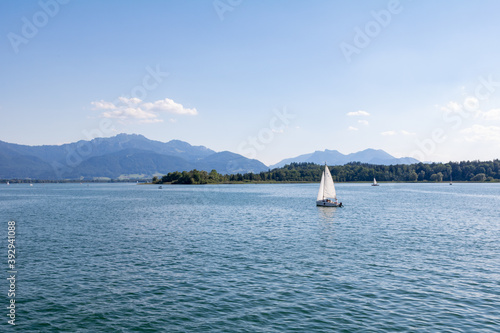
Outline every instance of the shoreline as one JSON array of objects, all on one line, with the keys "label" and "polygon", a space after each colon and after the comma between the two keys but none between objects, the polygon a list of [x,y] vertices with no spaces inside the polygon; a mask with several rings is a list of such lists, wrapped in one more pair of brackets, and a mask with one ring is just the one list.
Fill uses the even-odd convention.
[{"label": "shoreline", "polygon": [[[212,183],[174,184],[176,183],[156,183],[141,181],[135,181],[113,180],[107,181],[90,181],[92,180],[74,181],[70,180],[64,181],[42,180],[0,180],[0,184],[6,185],[8,181],[10,185],[19,184],[79,184],[89,184],[124,183],[142,185],[219,185],[256,184],[316,184],[320,182],[306,181],[236,181]],[[442,181],[444,182],[421,181],[377,181],[378,184],[398,184],[402,183],[415,184],[447,184],[450,182]],[[500,179],[499,181],[453,181],[453,184],[464,184],[471,183],[469,184],[487,183],[500,183]],[[336,184],[372,184],[372,182],[366,181],[335,181]]]}]

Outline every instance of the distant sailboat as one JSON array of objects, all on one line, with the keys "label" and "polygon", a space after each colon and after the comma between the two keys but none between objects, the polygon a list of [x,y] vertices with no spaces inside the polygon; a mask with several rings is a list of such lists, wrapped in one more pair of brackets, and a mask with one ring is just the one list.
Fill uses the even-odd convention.
[{"label": "distant sailboat", "polygon": [[320,185],[316,202],[317,206],[332,207],[342,207],[342,202],[339,203],[336,196],[336,192],[334,184],[333,179],[327,165],[325,163],[325,168],[322,174]]},{"label": "distant sailboat", "polygon": [[379,186],[379,185],[374,177],[372,186]]},{"label": "distant sailboat", "polygon": [[34,185],[31,183],[28,185],[31,187]]},{"label": "distant sailboat", "polygon": [[452,180],[452,176],[450,173],[450,181],[449,185],[453,185]]},{"label": "distant sailboat", "polygon": [[6,185],[10,185],[9,181],[7,181]]}]

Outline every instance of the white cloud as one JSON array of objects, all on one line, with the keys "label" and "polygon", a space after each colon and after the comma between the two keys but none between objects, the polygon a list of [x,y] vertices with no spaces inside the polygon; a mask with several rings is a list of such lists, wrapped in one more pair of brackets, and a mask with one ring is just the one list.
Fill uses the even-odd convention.
[{"label": "white cloud", "polygon": [[401,134],[402,135],[407,136],[411,136],[416,135],[416,133],[407,131],[405,130],[400,130],[398,131],[392,130],[388,131],[382,132],[380,134],[383,136],[393,136]]},{"label": "white cloud", "polygon": [[370,116],[370,112],[369,114],[368,112],[361,110],[353,112],[349,112],[348,111],[347,116]]},{"label": "white cloud", "polygon": [[500,127],[496,126],[485,126],[476,124],[471,127],[462,130],[460,133],[465,135],[464,136],[465,141],[471,142],[492,141],[500,142]]},{"label": "white cloud", "polygon": [[492,109],[490,110],[485,112],[481,112],[479,113],[480,117],[486,120],[500,120],[500,109]]},{"label": "white cloud", "polygon": [[142,123],[149,123],[161,121],[158,117],[158,115],[150,112],[145,111],[139,108],[124,107],[116,110],[103,112],[101,115],[103,118],[107,118],[125,120],[129,120],[133,119],[137,120]]},{"label": "white cloud", "polygon": [[460,114],[464,118],[468,118],[469,114],[477,116],[480,116],[482,113],[479,108],[479,101],[476,97],[469,96],[464,99],[463,103],[460,103],[453,101],[448,102],[445,106],[441,106],[440,108],[444,113],[449,114],[456,113]]},{"label": "white cloud", "polygon": [[112,103],[101,100],[102,101],[97,101],[91,102],[91,105],[93,105],[93,109],[96,110],[112,110],[116,109],[116,106]]},{"label": "white cloud", "polygon": [[350,131],[357,131],[358,129],[358,128],[351,126],[349,126],[348,129]]},{"label": "white cloud", "polygon": [[358,120],[358,123],[363,125],[368,126],[369,124],[370,123],[366,120]]},{"label": "white cloud", "polygon": [[142,101],[141,99],[137,98],[133,98],[119,97],[118,100],[124,104],[131,105],[137,105],[141,103]]},{"label": "white cloud", "polygon": [[148,119],[140,120],[139,123],[149,124],[150,123],[159,123],[163,122],[163,119],[159,119],[155,118],[156,119]]},{"label": "white cloud", "polygon": [[147,103],[141,104],[145,109],[158,112],[164,112],[183,115],[197,115],[198,113],[196,109],[194,108],[191,109],[183,107],[181,104],[177,103],[170,99],[166,98],[163,100],[159,100],[155,102],[151,103]]},{"label": "white cloud", "polygon": [[445,112],[446,113],[460,112],[462,110],[463,106],[457,102],[451,101],[445,106],[441,107],[441,110]]},{"label": "white cloud", "polygon": [[159,101],[144,103],[141,99],[135,98],[119,97],[115,103],[107,102],[102,100],[91,102],[94,110],[102,110],[101,117],[133,122],[136,121],[140,123],[153,123],[164,122],[159,117],[161,113],[166,113],[182,115],[197,115],[198,113],[195,108],[184,108],[181,104],[177,103],[170,99],[158,100]]}]

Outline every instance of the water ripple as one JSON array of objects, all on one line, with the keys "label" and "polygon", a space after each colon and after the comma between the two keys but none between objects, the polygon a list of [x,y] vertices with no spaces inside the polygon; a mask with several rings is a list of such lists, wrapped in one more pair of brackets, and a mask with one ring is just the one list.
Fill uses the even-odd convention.
[{"label": "water ripple", "polygon": [[53,184],[32,191],[14,186],[0,190],[0,218],[18,220],[19,263],[18,324],[24,332],[131,332],[375,332],[386,331],[409,332],[496,332],[500,326],[500,275],[498,268],[500,229],[499,186],[478,184],[445,187],[432,184],[384,184],[375,189],[363,184],[339,184],[338,191],[346,205],[344,209],[327,209],[314,207],[316,184],[276,185],[168,186],[159,192],[156,187],[118,184],[102,184],[85,187]]}]

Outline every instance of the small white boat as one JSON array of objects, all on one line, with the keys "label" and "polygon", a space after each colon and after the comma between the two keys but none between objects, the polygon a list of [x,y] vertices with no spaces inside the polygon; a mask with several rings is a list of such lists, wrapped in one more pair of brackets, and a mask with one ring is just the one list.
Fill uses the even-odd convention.
[{"label": "small white boat", "polygon": [[374,177],[373,181],[372,186],[379,186],[379,185]]},{"label": "small white boat", "polygon": [[342,207],[342,202],[339,203],[336,196],[336,192],[334,184],[333,179],[327,165],[325,163],[325,169],[322,174],[319,191],[316,202],[316,206],[329,207]]},{"label": "small white boat", "polygon": [[32,187],[33,185],[31,182],[29,186]]},{"label": "small white boat", "polygon": [[163,187],[161,185],[157,188],[159,189],[162,189]]},{"label": "small white boat", "polygon": [[6,185],[10,185],[9,181],[7,181]]}]

